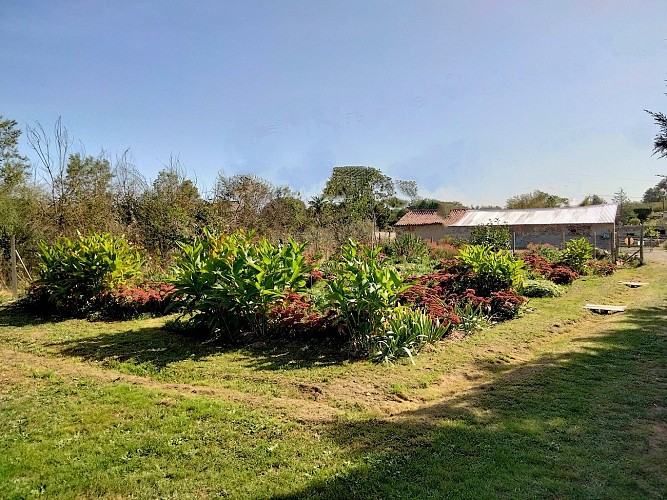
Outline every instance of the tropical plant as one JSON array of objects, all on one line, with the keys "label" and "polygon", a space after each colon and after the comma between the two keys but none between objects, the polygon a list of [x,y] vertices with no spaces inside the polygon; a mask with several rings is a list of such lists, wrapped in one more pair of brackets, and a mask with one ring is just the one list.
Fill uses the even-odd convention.
[{"label": "tropical plant", "polygon": [[570,267],[570,268],[578,273],[582,273],[585,269],[585,264],[594,257],[593,250],[593,246],[584,238],[577,238],[568,241],[565,245],[565,248],[562,253],[562,261]]},{"label": "tropical plant", "polygon": [[104,292],[129,283],[140,276],[142,266],[144,262],[141,251],[122,238],[107,233],[84,236],[79,234],[74,238],[61,237],[52,245],[40,242],[40,253],[41,267],[36,285],[60,313],[70,314],[87,314],[95,298]]},{"label": "tropical plant", "polygon": [[427,245],[423,238],[413,233],[404,233],[395,239],[390,246],[391,254],[392,256],[400,258],[408,262],[419,262],[428,256],[429,250]]},{"label": "tropical plant", "polygon": [[473,287],[477,293],[487,297],[492,292],[520,286],[525,274],[525,264],[507,251],[503,250],[494,251],[491,246],[469,245],[460,250],[458,258],[467,269],[473,273]]},{"label": "tropical plant", "polygon": [[198,325],[204,324],[209,331],[216,334],[233,335],[237,329],[247,329],[255,333],[264,334],[267,328],[270,310],[278,303],[288,291],[298,292],[305,290],[309,268],[303,255],[305,246],[290,239],[285,244],[275,245],[264,238],[256,242],[252,240],[253,233],[239,231],[229,235],[216,236],[205,230],[205,237],[188,244],[179,244],[182,253],[177,256],[173,272],[174,276],[175,296],[181,299],[186,312],[192,315],[191,321]]},{"label": "tropical plant", "polygon": [[334,278],[325,280],[327,287],[327,301],[330,307],[339,311],[343,328],[349,337],[351,350],[364,354],[370,353],[373,337],[381,333],[383,321],[396,305],[400,294],[407,289],[402,278],[394,268],[382,265],[378,259],[379,249],[371,249],[350,239],[341,249],[341,262]]},{"label": "tropical plant", "polygon": [[489,246],[495,251],[503,249],[508,251],[511,247],[511,237],[509,229],[507,226],[501,225],[499,220],[491,221],[487,225],[475,226],[471,231],[469,241],[471,245]]}]

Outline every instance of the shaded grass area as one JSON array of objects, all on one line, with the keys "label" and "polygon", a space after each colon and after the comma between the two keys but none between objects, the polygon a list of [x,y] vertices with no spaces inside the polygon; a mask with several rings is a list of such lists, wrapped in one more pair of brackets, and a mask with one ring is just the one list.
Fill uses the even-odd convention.
[{"label": "shaded grass area", "polygon": [[[449,342],[418,357],[416,365],[379,366],[343,359],[326,339],[292,339],[288,342],[261,341],[243,348],[230,348],[163,330],[160,318],[111,324],[80,321],[45,322],[29,321],[6,310],[0,312],[0,347],[51,361],[48,369],[19,359],[0,365],[0,498],[25,498],[42,493],[48,497],[231,498],[661,498],[667,496],[667,283],[664,266],[624,271],[613,277],[590,279],[575,285],[564,298],[531,301],[535,312],[457,342]],[[167,390],[173,382],[193,382],[253,394],[266,400],[261,406],[246,400]],[[298,390],[299,383],[320,389],[318,401],[345,411],[320,418],[303,418],[298,398],[310,399],[313,393]],[[582,302],[607,301],[631,305],[624,315],[603,317],[581,310]],[[95,373],[128,373],[152,383],[143,387],[59,369],[76,365]],[[634,290],[617,285],[619,279],[650,280],[652,286]],[[270,409],[274,396],[291,396],[295,408]],[[391,412],[380,407],[391,401]]]},{"label": "shaded grass area", "polygon": [[347,495],[362,498],[439,498],[446,496],[461,498],[663,498],[667,492],[667,307],[634,309],[619,326],[600,335],[579,339],[586,347],[580,352],[549,355],[497,374],[490,383],[485,383],[449,400],[404,413],[393,419],[374,419],[334,424],[326,429],[326,435],[352,453],[357,466],[341,479],[316,482],[305,489],[280,498],[341,498]]}]

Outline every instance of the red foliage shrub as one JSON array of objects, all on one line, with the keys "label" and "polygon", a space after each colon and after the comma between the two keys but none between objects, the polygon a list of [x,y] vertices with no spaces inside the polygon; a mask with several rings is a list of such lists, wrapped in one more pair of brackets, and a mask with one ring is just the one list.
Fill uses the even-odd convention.
[{"label": "red foliage shrub", "polygon": [[307,280],[307,287],[310,288],[320,281],[324,278],[324,272],[318,269],[312,269],[309,273]]},{"label": "red foliage shrub", "polygon": [[548,276],[548,279],[557,284],[570,284],[579,277],[579,274],[566,265],[558,264],[554,266]]},{"label": "red foliage shrub", "polygon": [[612,262],[601,260],[590,260],[586,265],[593,275],[600,276],[605,276],[612,275],[615,270],[615,266]]},{"label": "red foliage shrub", "polygon": [[308,297],[294,292],[289,292],[283,299],[281,303],[272,308],[269,312],[270,321],[273,325],[290,333],[322,333],[331,330],[334,324],[333,312],[322,313],[314,308],[314,306]]},{"label": "red foliage shrub", "polygon": [[557,284],[570,284],[579,277],[579,274],[564,263],[554,263],[535,253],[529,253],[521,257],[534,274],[542,278],[548,279]]},{"label": "red foliage shrub", "polygon": [[533,273],[543,278],[548,278],[553,268],[554,264],[543,257],[535,253],[529,253],[522,256],[521,258],[526,264]]},{"label": "red foliage shrub", "polygon": [[110,319],[124,319],[148,313],[157,315],[166,313],[167,305],[171,302],[174,285],[158,282],[147,282],[135,287],[121,285],[116,289],[104,293],[98,298],[100,314],[104,317]]},{"label": "red foliage shrub", "polygon": [[517,316],[522,305],[526,302],[525,298],[519,295],[516,291],[510,289],[508,290],[493,292],[491,295],[490,303],[491,309],[491,314],[495,319],[502,320],[506,320],[511,319]]}]

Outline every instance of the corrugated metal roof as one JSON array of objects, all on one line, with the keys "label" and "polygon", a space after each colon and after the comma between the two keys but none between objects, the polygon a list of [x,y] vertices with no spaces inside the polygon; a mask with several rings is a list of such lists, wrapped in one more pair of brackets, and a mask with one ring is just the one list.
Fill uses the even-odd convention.
[{"label": "corrugated metal roof", "polygon": [[444,220],[437,214],[437,210],[412,210],[400,218],[395,224],[395,226],[415,226],[424,225],[443,224]]},{"label": "corrugated metal roof", "polygon": [[447,226],[449,226],[461,219],[461,218],[469,209],[454,209],[443,219],[443,223]]},{"label": "corrugated metal roof", "polygon": [[467,227],[485,225],[490,223],[494,224],[511,226],[526,225],[559,225],[615,223],[618,206],[614,204],[605,204],[582,207],[527,209],[483,210],[469,210],[458,220],[449,225],[456,227]]}]

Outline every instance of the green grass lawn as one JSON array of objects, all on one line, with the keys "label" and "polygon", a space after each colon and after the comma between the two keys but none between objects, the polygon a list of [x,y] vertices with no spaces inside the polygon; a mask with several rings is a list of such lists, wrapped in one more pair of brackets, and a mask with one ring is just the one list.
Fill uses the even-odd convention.
[{"label": "green grass lawn", "polygon": [[[65,498],[540,498],[661,498],[667,495],[667,264],[657,261],[636,270],[622,270],[613,277],[579,280],[563,298],[531,300],[532,313],[457,341],[446,341],[416,357],[416,367],[406,362],[387,367],[344,359],[327,339],[260,341],[243,348],[231,348],[163,330],[164,318],[102,324],[76,320],[52,322],[0,308],[0,498],[58,497]],[[585,302],[627,304],[627,312],[602,317],[581,309]],[[631,290],[617,283],[622,280],[650,281],[649,286]]]}]

